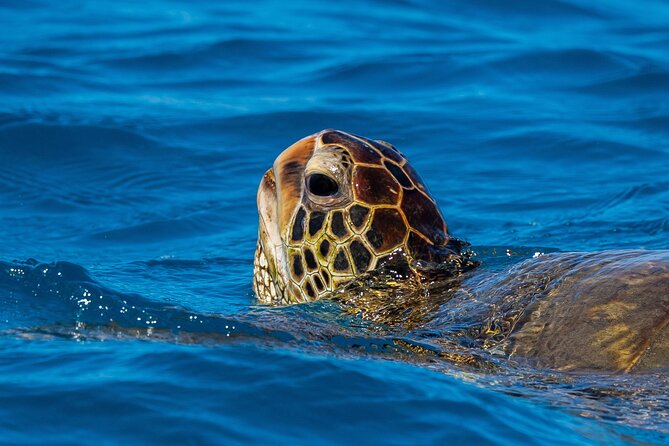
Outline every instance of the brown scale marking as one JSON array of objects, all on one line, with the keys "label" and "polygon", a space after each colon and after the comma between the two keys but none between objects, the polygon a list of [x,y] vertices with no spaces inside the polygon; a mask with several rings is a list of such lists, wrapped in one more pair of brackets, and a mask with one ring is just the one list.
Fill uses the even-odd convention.
[{"label": "brown scale marking", "polygon": [[338,251],[333,264],[335,271],[340,272],[350,272],[350,265],[348,259],[344,250],[340,248]]},{"label": "brown scale marking", "polygon": [[304,231],[304,226],[306,214],[305,209],[301,207],[296,214],[294,222],[292,228],[292,234],[291,239],[294,241],[300,241],[303,239]]},{"label": "brown scale marking", "polygon": [[321,255],[323,258],[327,258],[330,250],[330,245],[331,247],[329,240],[325,239],[323,239],[320,244],[319,247],[319,251]]},{"label": "brown scale marking", "polygon": [[332,218],[330,225],[332,233],[339,238],[344,238],[349,232],[345,225],[342,212],[341,211],[337,211],[333,213]]},{"label": "brown scale marking", "polygon": [[368,271],[372,258],[371,252],[367,249],[363,243],[358,240],[352,240],[350,247],[350,251],[355,267],[357,273],[363,273]]},{"label": "brown scale marking", "polygon": [[408,238],[407,244],[410,254],[414,260],[419,260],[432,261],[432,245],[427,242],[424,238],[415,232],[411,231]]},{"label": "brown scale marking", "polygon": [[428,191],[424,183],[416,171],[407,163],[402,166],[404,171],[408,176],[416,187],[424,191]]},{"label": "brown scale marking", "polygon": [[367,239],[377,252],[377,253],[387,251],[398,246],[403,243],[407,228],[405,223],[401,215],[398,210],[390,208],[381,208],[374,211],[373,219],[370,228],[365,235]]},{"label": "brown scale marking", "polygon": [[414,229],[418,231],[433,243],[439,245],[445,241],[446,228],[445,223],[435,204],[422,193],[415,189],[410,190],[405,190],[401,206],[407,218],[409,225]]},{"label": "brown scale marking", "polygon": [[388,145],[372,140],[368,140],[371,145],[372,145],[385,156],[385,157],[398,163],[404,162],[404,157],[393,147],[389,147]]},{"label": "brown scale marking", "polygon": [[349,213],[350,218],[353,225],[357,230],[363,227],[367,216],[369,213],[369,208],[356,204],[350,208]]},{"label": "brown scale marking", "polygon": [[350,139],[341,133],[335,130],[331,130],[326,132],[321,135],[321,140],[322,144],[341,144],[346,142]]},{"label": "brown scale marking", "polygon": [[302,262],[301,256],[297,254],[294,254],[292,258],[292,264],[293,272],[298,281],[301,280],[304,274],[304,268]]},{"label": "brown scale marking", "polygon": [[402,187],[407,188],[412,188],[413,186],[412,182],[401,168],[397,165],[388,161],[384,161],[384,165],[399,183]]},{"label": "brown scale marking", "polygon": [[308,270],[311,271],[316,270],[318,265],[316,261],[316,259],[313,253],[310,248],[305,248],[304,251],[304,257],[306,264]]},{"label": "brown scale marking", "polygon": [[385,256],[379,259],[376,267],[382,269],[382,270],[391,274],[396,277],[409,277],[411,274],[411,270],[406,258],[398,253],[393,253],[393,254]]},{"label": "brown scale marking", "polygon": [[301,173],[301,169],[303,165],[300,161],[290,161],[283,164],[282,169],[282,177],[284,181],[295,181],[293,178]]},{"label": "brown scale marking", "polygon": [[321,292],[324,290],[324,285],[322,280],[319,275],[314,275],[313,278],[314,283],[318,291]]},{"label": "brown scale marking", "polygon": [[327,214],[317,211],[311,213],[309,218],[308,231],[310,236],[312,237],[320,231],[323,226],[325,219]]},{"label": "brown scale marking", "polygon": [[370,146],[361,141],[336,131],[331,131],[321,135],[321,140],[323,144],[334,144],[346,147],[349,151],[352,159],[359,163],[380,164],[381,162],[381,155]]},{"label": "brown scale marking", "polygon": [[313,287],[310,281],[307,280],[304,287],[307,294],[311,299],[315,299],[316,297],[316,295]]},{"label": "brown scale marking", "polygon": [[354,191],[356,196],[359,200],[372,205],[383,204],[396,204],[399,199],[401,187],[390,174],[386,169],[362,166],[357,166],[355,169],[353,185]]},{"label": "brown scale marking", "polygon": [[381,233],[376,230],[372,228],[365,233],[365,236],[369,242],[377,251],[380,250],[381,246],[383,246],[383,238]]},{"label": "brown scale marking", "polygon": [[294,211],[299,205],[299,201],[302,195],[303,185],[303,173],[304,167],[313,153],[315,138],[311,136],[298,141],[287,149],[283,151],[275,161],[273,170],[275,175],[276,183],[276,190],[281,192],[282,199],[279,204],[278,215],[279,227],[286,228],[290,227],[291,221]]}]

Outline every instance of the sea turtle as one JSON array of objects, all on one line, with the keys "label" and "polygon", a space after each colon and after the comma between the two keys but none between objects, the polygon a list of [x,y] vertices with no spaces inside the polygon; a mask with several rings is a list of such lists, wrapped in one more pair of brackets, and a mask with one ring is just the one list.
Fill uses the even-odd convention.
[{"label": "sea turtle", "polygon": [[[529,260],[502,274],[476,279],[476,265],[465,243],[452,237],[432,195],[404,155],[388,143],[328,129],[300,140],[281,153],[262,179],[258,193],[259,227],[253,286],[260,303],[279,305],[312,301],[325,297],[356,298],[357,309],[374,315],[374,307],[382,306],[386,316],[412,312],[423,317],[443,306],[449,308],[448,318],[480,318],[480,323],[471,331],[485,348],[493,346],[507,355],[526,359],[545,367],[567,370],[648,371],[669,368],[669,251],[617,251],[597,253],[556,253]],[[420,306],[415,299],[400,299],[390,311],[393,294],[366,291],[360,278],[376,278],[389,288],[416,290],[445,282],[450,284],[441,290],[449,296],[419,310],[407,306]],[[355,284],[362,293],[339,293]]]}]

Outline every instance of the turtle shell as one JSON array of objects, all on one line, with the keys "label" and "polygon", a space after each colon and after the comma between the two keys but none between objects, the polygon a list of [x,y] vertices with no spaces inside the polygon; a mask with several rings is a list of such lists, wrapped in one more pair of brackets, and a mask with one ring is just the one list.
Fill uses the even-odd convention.
[{"label": "turtle shell", "polygon": [[[591,370],[629,372],[649,372],[668,369],[669,358],[669,252],[619,251],[590,253],[559,253],[542,256],[520,265],[507,277],[495,286],[490,300],[497,303],[496,308],[507,308],[507,312],[489,319],[497,322],[483,330],[486,337],[492,336],[485,345],[490,347],[496,343],[493,338],[498,337],[502,340],[500,346],[515,358],[523,358],[534,366],[563,370]],[[508,332],[495,333],[505,326]]]}]

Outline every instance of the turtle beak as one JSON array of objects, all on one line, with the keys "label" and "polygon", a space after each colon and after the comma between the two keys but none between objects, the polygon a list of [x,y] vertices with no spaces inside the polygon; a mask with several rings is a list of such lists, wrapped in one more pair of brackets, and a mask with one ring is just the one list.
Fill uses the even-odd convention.
[{"label": "turtle beak", "polygon": [[285,268],[283,244],[279,229],[277,192],[276,187],[276,183],[273,169],[269,169],[264,175],[258,190],[257,199],[257,203],[259,215],[259,241],[268,263],[270,271],[274,274],[285,277]]}]

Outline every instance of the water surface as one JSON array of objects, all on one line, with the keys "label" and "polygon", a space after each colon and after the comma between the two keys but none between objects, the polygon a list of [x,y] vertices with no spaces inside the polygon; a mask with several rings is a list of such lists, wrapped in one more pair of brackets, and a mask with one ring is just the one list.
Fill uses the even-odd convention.
[{"label": "water surface", "polygon": [[547,372],[487,373],[419,356],[399,346],[375,325],[346,315],[330,302],[280,309],[266,309],[255,304],[250,285],[256,233],[255,191],[261,177],[281,150],[305,135],[330,127],[392,142],[409,157],[436,197],[454,235],[472,242],[485,271],[503,271],[538,252],[669,247],[669,30],[669,8],[662,2],[491,1],[455,2],[303,2],[279,3],[154,1],[140,6],[130,1],[8,1],[0,3],[0,198],[0,396],[0,431],[6,443],[281,443],[388,443],[661,444],[669,441],[669,408],[662,376],[640,382],[624,377],[567,380]]}]

